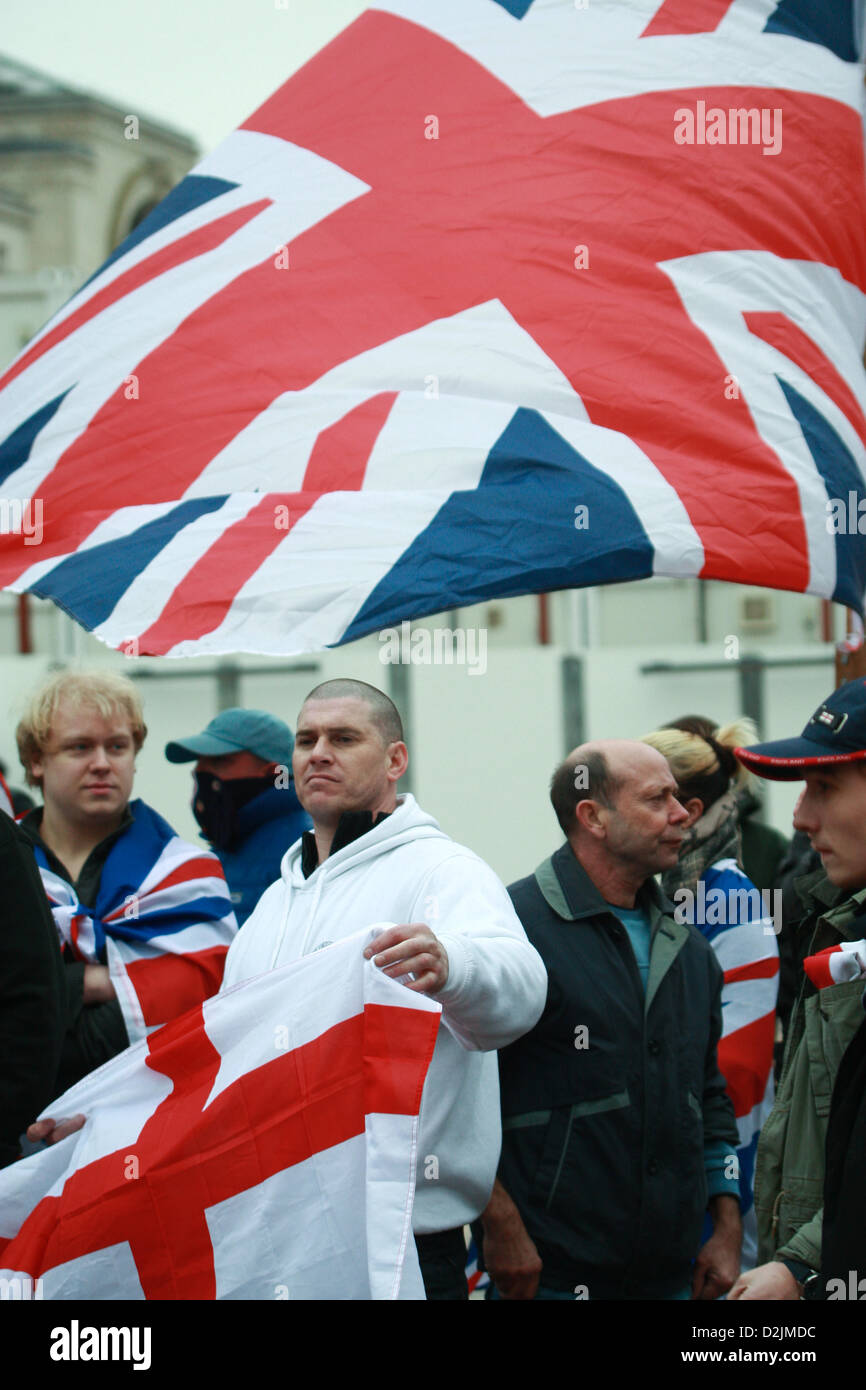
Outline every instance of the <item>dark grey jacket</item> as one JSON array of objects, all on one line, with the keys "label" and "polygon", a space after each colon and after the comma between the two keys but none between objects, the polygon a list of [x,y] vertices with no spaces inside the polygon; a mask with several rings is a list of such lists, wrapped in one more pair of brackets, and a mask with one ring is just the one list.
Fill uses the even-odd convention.
[{"label": "dark grey jacket", "polygon": [[56,1076],[65,1029],[65,983],[58,936],[29,842],[8,815],[0,810],[0,1168],[19,1157],[19,1136],[56,1094]]},{"label": "dark grey jacket", "polygon": [[640,904],[648,911],[652,925],[650,968],[645,996],[628,934],[566,844],[535,872],[509,889],[517,914],[548,969],[549,985],[545,1010],[535,1028],[500,1053],[504,1147],[498,1175],[517,1205],[544,1264],[543,1283],[564,1290],[586,1285],[589,1298],[668,1297],[689,1285],[691,1262],[698,1251],[708,1198],[704,1146],[736,1150],[737,1128],[715,1054],[721,1030],[721,972],[712,948],[698,931],[665,915],[670,906],[651,880],[641,890]]}]

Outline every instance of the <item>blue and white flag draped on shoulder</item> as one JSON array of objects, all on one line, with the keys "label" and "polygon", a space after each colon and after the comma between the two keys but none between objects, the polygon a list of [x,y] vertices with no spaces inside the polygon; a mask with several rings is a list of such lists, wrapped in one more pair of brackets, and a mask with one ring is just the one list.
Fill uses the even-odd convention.
[{"label": "blue and white flag draped on shoulder", "polygon": [[863,145],[862,5],[846,0],[640,0],[581,6],[562,0],[381,0],[303,67],[166,198],[29,345],[0,381],[0,484],[9,506],[0,542],[0,584],[52,598],[108,644],[141,654],[293,653],[340,643],[414,617],[491,598],[659,575],[694,576],[810,592],[860,608],[865,585],[866,448],[866,192]]}]

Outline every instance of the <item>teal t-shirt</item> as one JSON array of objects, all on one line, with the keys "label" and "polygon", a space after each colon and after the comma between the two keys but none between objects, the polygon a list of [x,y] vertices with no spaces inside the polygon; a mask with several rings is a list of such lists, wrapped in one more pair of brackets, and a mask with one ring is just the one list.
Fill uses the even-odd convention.
[{"label": "teal t-shirt", "polygon": [[651,922],[648,914],[640,908],[628,909],[609,904],[612,911],[620,920],[628,933],[640,974],[643,987],[646,993],[650,959]]}]

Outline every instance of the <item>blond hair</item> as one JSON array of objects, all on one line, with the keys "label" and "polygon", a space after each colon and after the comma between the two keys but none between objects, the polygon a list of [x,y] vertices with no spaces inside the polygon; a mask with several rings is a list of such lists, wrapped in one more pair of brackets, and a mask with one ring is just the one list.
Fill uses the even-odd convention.
[{"label": "blond hair", "polygon": [[52,723],[61,702],[76,708],[90,708],[107,720],[120,715],[128,719],[136,752],[142,747],[147,731],[138,690],[127,677],[104,670],[63,670],[56,673],[34,692],[16,729],[16,741],[20,760],[24,769],[27,783],[32,786],[41,786],[41,777],[34,776],[31,771],[33,759],[41,756],[50,738]]},{"label": "blond hair", "polygon": [[744,716],[720,728],[714,726],[712,722],[699,717],[688,717],[644,736],[641,740],[659,751],[667,760],[671,771],[676,780],[681,798],[699,797],[704,803],[705,810],[732,785],[743,788],[751,782],[751,776],[743,765],[734,757],[733,748],[758,742],[758,730],[753,720]]}]

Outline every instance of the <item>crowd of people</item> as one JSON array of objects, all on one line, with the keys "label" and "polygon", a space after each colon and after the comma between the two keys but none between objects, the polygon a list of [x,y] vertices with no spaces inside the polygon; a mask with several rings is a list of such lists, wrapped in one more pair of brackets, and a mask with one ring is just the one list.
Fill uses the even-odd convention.
[{"label": "crowd of people", "polygon": [[[378,922],[392,922],[366,950],[377,968],[438,1000],[444,1011],[420,1109],[419,1165],[435,1153],[439,1180],[417,1179],[413,1228],[427,1298],[467,1298],[465,1229],[471,1224],[494,1299],[831,1299],[866,1262],[862,1174],[866,1140],[866,681],[851,681],[830,695],[795,738],[762,744],[747,719],[724,726],[690,715],[636,740],[604,739],[576,747],[553,773],[549,795],[564,841],[534,873],[506,888],[480,857],[452,840],[399,784],[409,760],[398,710],[385,694],[359,680],[329,680],[310,691],[292,729],[264,710],[231,709],[164,748],[170,762],[193,762],[193,811],[209,849],[183,841],[158,811],[133,796],[135,761],[148,733],[135,685],[114,673],[59,672],[34,694],[16,732],[25,779],[42,797],[16,820],[0,776],[0,1037],[6,1064],[0,1076],[0,1166],[32,1147],[64,1138],[82,1117],[34,1120],[58,1095],[113,1056],[202,1000]],[[793,824],[804,840],[786,860],[786,840],[759,823],[755,777],[804,781]]]}]

